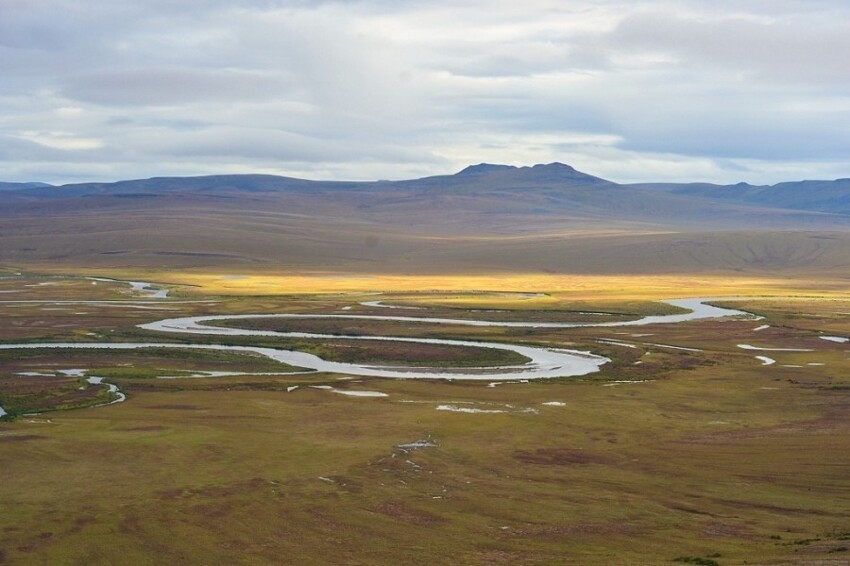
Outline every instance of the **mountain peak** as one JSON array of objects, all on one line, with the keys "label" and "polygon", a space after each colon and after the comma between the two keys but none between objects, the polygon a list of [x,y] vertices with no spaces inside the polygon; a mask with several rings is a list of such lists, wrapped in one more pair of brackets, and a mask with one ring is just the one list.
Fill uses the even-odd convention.
[{"label": "mountain peak", "polygon": [[517,170],[517,167],[509,165],[484,163],[481,163],[476,165],[470,165],[459,172],[458,175],[483,174]]},{"label": "mountain peak", "polygon": [[494,175],[503,181],[520,182],[568,183],[575,184],[591,184],[608,183],[604,180],[579,171],[569,165],[559,162],[552,163],[518,167],[509,165],[483,163],[476,165],[472,165],[457,173],[458,176],[485,176]]},{"label": "mountain peak", "polygon": [[547,183],[565,183],[586,185],[605,184],[610,182],[577,170],[571,166],[560,162],[554,162],[547,164],[541,164],[535,165],[529,168],[524,168],[527,172],[528,176],[536,182]]},{"label": "mountain peak", "polygon": [[510,165],[483,163],[468,166],[455,175],[462,177],[486,177],[488,182],[503,183],[534,183],[561,184],[565,183],[586,185],[593,184],[605,184],[609,181],[581,172],[569,165],[559,162],[518,167]]},{"label": "mountain peak", "polygon": [[574,171],[576,171],[576,169],[569,165],[559,162],[554,162],[547,164],[537,164],[531,167],[531,169],[542,170],[546,169],[549,170]]}]

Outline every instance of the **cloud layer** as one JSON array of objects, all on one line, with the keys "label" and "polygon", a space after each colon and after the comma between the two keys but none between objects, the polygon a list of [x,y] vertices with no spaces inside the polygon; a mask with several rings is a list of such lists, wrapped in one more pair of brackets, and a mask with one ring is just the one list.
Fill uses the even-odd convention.
[{"label": "cloud layer", "polygon": [[184,2],[112,0],[0,0],[0,178],[7,180],[74,181],[235,172],[264,172],[316,178],[357,179],[398,178],[446,173],[480,161],[525,164],[558,160],[616,181],[679,180],[767,183],[781,180],[850,176],[846,150],[850,145],[850,6],[843,0],[725,0],[703,1],[530,0],[520,3],[497,0],[467,2],[388,0],[313,2],[290,0],[188,0]]}]

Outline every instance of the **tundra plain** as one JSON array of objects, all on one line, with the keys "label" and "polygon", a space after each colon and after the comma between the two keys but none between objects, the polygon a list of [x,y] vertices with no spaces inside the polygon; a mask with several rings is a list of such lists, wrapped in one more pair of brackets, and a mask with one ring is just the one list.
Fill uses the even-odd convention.
[{"label": "tundra plain", "polygon": [[[0,562],[15,563],[476,564],[844,564],[850,540],[849,346],[839,339],[850,336],[850,298],[840,278],[689,276],[448,275],[443,277],[382,274],[231,272],[76,268],[51,271],[7,269],[0,280],[1,343],[128,342],[217,343],[216,337],[157,334],[136,326],[165,318],[211,314],[288,313],[385,315],[389,313],[423,317],[556,321],[630,320],[678,310],[658,300],[680,296],[736,296],[717,303],[754,314],[673,324],[558,329],[454,326],[383,321],[328,319],[246,321],[239,326],[345,335],[383,334],[503,342],[589,351],[612,359],[595,374],[518,383],[387,379],[305,372],[250,355],[175,349],[120,351],[34,349],[0,351],[0,405],[9,413],[0,424],[4,469],[0,523]],[[411,365],[482,366],[517,363],[496,350],[454,347],[433,349],[391,342],[227,337],[227,343],[300,349],[332,360]],[[120,281],[93,281],[86,277],[101,276],[152,281],[171,290],[168,299],[149,299]],[[114,384],[127,400],[106,405],[116,398],[103,383]]]}]

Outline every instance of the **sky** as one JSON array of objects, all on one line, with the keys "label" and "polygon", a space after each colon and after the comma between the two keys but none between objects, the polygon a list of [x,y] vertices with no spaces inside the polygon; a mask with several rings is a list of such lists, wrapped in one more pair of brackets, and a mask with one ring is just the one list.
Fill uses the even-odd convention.
[{"label": "sky", "polygon": [[399,179],[451,173],[480,162],[528,165],[560,161],[588,173],[620,182],[689,181],[772,183],[788,180],[850,178],[850,3],[846,0],[561,0],[471,0],[467,1],[359,0],[319,1],[277,0],[0,0],[0,181],[82,182],[178,175],[268,173],[315,179],[360,180]]}]

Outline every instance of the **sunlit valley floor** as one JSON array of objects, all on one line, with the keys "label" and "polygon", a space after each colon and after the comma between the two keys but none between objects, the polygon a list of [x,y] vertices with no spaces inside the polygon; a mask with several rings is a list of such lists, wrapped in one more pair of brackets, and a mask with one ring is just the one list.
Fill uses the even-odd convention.
[{"label": "sunlit valley floor", "polygon": [[[308,371],[247,353],[172,347],[123,350],[29,348],[0,351],[0,405],[7,414],[0,426],[5,479],[0,490],[0,563],[253,563],[655,564],[674,563],[722,564],[845,563],[850,540],[849,432],[850,300],[837,282],[702,279],[676,289],[676,278],[562,279],[491,280],[433,280],[327,277],[311,280],[311,294],[296,293],[297,282],[239,276],[157,274],[169,297],[155,298],[150,287],[92,278],[94,272],[54,275],[9,269],[0,280],[1,343],[119,343],[220,344],[292,349],[340,362],[399,367],[473,368],[523,364],[514,353],[491,349],[350,339],[355,334],[505,343],[591,352],[611,359],[594,374],[528,381],[391,379]],[[219,314],[291,313],[576,323],[621,322],[684,312],[659,298],[738,295],[735,299],[712,303],[753,314],[671,324],[562,328],[475,326],[361,318],[240,320],[241,328],[336,335],[338,339],[169,335],[141,329],[137,325],[167,318]]]}]

